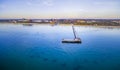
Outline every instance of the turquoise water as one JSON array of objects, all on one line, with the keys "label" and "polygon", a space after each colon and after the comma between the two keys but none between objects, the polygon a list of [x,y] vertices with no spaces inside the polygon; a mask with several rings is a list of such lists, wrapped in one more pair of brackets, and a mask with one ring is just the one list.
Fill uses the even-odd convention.
[{"label": "turquoise water", "polygon": [[64,38],[73,38],[73,36],[72,29],[70,25],[64,25],[66,26],[61,25],[55,26],[54,27],[50,25],[40,25],[36,24],[32,26],[24,26],[20,24],[0,24],[0,70],[120,70],[120,28],[118,27],[104,27],[84,26],[75,26],[76,32],[77,30],[77,35],[81,38],[82,42],[81,44],[65,44],[61,43],[61,40]]}]

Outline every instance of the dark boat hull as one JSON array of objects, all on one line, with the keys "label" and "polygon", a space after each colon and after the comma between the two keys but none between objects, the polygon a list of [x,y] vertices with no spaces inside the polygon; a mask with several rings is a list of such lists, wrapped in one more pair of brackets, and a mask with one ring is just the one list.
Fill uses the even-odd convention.
[{"label": "dark boat hull", "polygon": [[63,38],[62,43],[81,43],[81,40],[79,39],[64,39]]},{"label": "dark boat hull", "polygon": [[27,23],[22,25],[26,26],[32,26],[34,24],[29,24],[28,25]]}]

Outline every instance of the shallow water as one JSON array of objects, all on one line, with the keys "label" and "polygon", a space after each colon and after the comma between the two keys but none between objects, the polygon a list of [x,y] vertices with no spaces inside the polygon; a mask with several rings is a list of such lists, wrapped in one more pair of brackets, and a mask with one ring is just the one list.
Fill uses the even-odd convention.
[{"label": "shallow water", "polygon": [[118,27],[104,27],[84,26],[75,26],[76,31],[79,38],[80,37],[82,41],[82,43],[80,44],[65,44],[61,43],[61,40],[64,38],[73,38],[73,36],[72,29],[70,25],[65,26],[61,25],[55,26],[54,27],[50,25],[40,25],[36,24],[32,26],[24,26],[20,24],[9,24],[5,23],[7,24],[0,24],[0,70],[120,70],[120,28]]}]

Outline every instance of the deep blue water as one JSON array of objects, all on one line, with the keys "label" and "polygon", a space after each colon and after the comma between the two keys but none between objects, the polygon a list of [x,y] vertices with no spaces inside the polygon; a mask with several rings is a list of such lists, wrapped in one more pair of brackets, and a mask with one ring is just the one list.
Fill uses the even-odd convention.
[{"label": "deep blue water", "polygon": [[0,24],[0,70],[120,70],[120,28],[118,27],[104,27],[84,26],[75,26],[76,31],[78,36],[81,38],[82,42],[81,44],[65,44],[61,43],[61,40],[64,38],[73,38],[73,36],[72,29],[70,25],[64,25],[66,26],[61,25],[55,26],[54,27],[50,25],[41,25],[36,24],[32,26],[24,26],[20,24]]}]

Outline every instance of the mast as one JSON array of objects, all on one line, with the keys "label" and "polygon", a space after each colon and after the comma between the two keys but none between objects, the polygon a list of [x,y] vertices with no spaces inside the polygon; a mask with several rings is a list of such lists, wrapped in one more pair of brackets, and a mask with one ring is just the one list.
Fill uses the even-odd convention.
[{"label": "mast", "polygon": [[75,30],[73,24],[72,27],[75,39],[77,38]]}]

